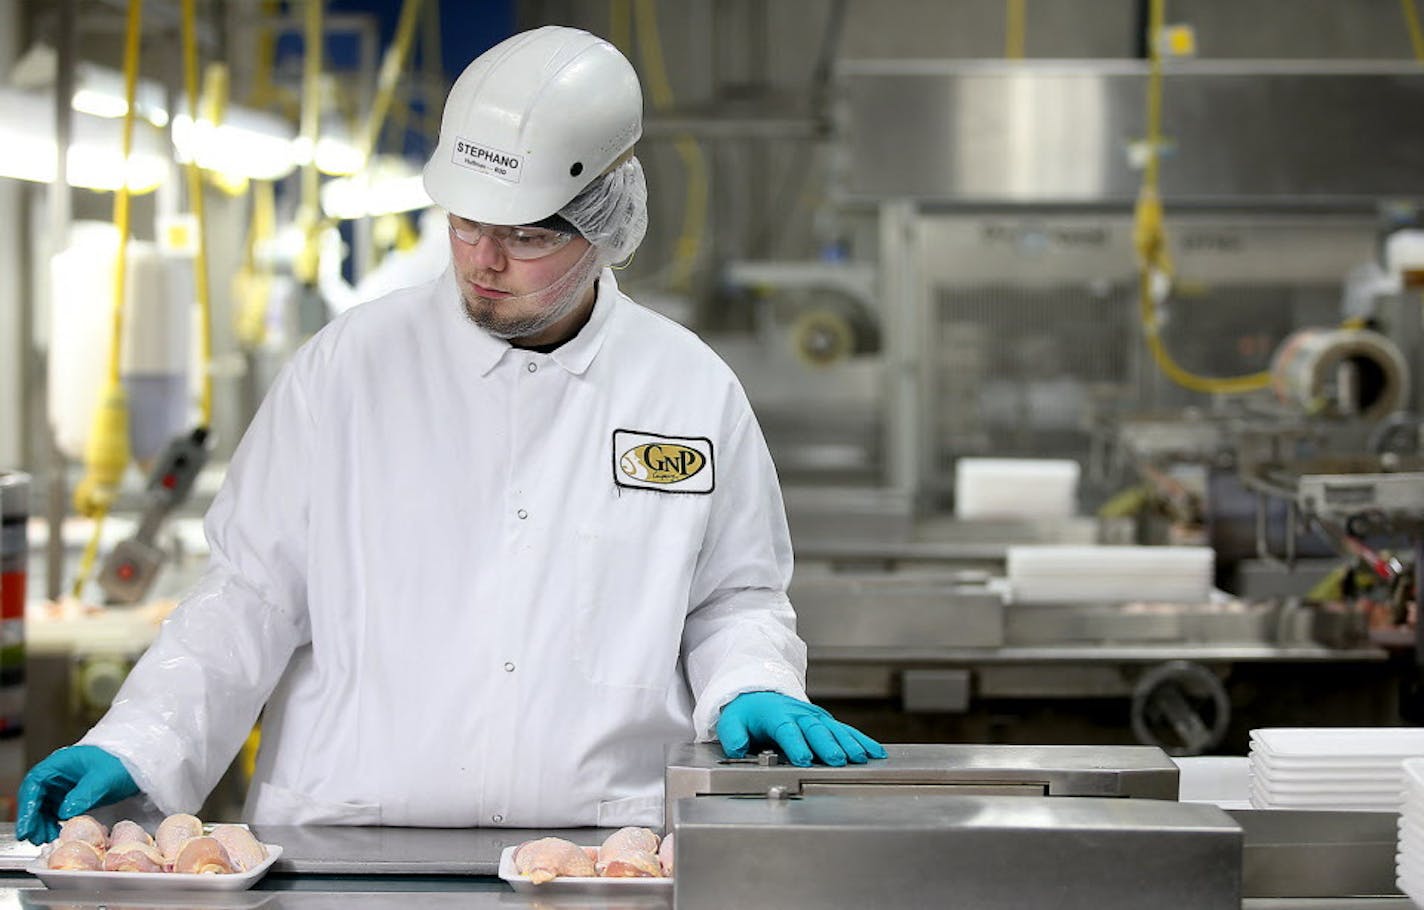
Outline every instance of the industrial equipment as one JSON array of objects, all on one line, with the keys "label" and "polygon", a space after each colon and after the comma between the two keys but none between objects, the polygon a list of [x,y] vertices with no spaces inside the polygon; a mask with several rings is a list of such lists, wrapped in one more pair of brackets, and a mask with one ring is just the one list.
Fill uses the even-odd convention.
[{"label": "industrial equipment", "polygon": [[[1298,599],[1338,566],[1337,534],[1307,526],[1279,499],[1250,488],[1241,471],[1251,433],[1296,434],[1292,459],[1415,452],[1415,425],[1399,412],[1419,411],[1417,296],[1342,300],[1341,285],[1384,252],[1389,273],[1414,274],[1415,234],[1380,242],[1407,200],[1424,199],[1424,170],[1389,150],[1424,146],[1418,124],[1401,125],[1393,112],[1424,97],[1424,75],[1412,64],[1185,62],[1168,66],[1162,92],[1170,149],[1160,175],[1176,281],[1156,309],[1159,337],[1182,367],[1203,376],[1272,375],[1276,386],[1234,401],[1173,385],[1143,345],[1133,218],[1148,66],[1124,61],[862,61],[838,67],[838,163],[831,194],[869,279],[852,281],[845,262],[741,264],[727,270],[729,286],[756,289],[751,338],[711,337],[744,380],[782,474],[798,564],[791,595],[810,652],[809,693],[890,737],[1012,742],[1144,740],[1182,754],[1244,747],[1248,727],[1283,722],[1299,701],[1315,706],[1317,724],[1339,712],[1357,724],[1395,721],[1398,668],[1368,635],[1331,632],[1338,620]],[[1212,591],[1187,598],[1018,596],[1004,584],[1010,548],[1022,544],[1189,544],[1213,549]],[[1083,466],[1070,517],[960,515],[959,467],[981,458],[1072,459]],[[794,316],[824,300],[870,322],[875,340],[822,362],[798,356]],[[1145,505],[1100,520],[1096,507],[1137,483]],[[1396,460],[1381,484],[1412,482]]]},{"label": "industrial equipment", "polygon": [[676,801],[669,810],[678,853],[674,906],[682,910],[734,906],[814,906],[820,908],[861,908],[891,898],[906,906],[926,906],[1122,908],[1162,905],[1235,910],[1241,906],[1242,828],[1216,806],[1155,800],[1113,800],[1076,797],[944,796],[893,795],[798,799],[777,791],[758,798],[703,797]]},{"label": "industrial equipment", "polygon": [[119,543],[105,559],[98,580],[106,595],[113,603],[132,604],[141,601],[150,591],[164,560],[164,554],[154,541],[164,521],[187,497],[210,452],[211,442],[207,428],[199,427],[173,439],[157,461],[146,484],[142,517],[135,535]]},{"label": "industrial equipment", "polygon": [[1031,746],[905,744],[887,745],[888,759],[862,765],[797,767],[784,762],[774,751],[743,759],[726,759],[715,743],[677,744],[669,748],[665,791],[668,804],[685,797],[762,795],[774,788],[789,796],[853,796],[895,792],[905,794],[985,794],[1038,796],[1082,796],[1176,800],[1178,790],[1179,768],[1159,749],[1147,746],[1096,747],[1064,745]]}]

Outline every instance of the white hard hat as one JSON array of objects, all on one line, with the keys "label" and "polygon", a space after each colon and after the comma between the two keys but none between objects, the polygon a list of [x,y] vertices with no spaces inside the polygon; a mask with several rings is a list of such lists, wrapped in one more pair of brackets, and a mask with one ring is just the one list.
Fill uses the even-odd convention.
[{"label": "white hard hat", "polygon": [[535,223],[556,213],[623,156],[642,135],[642,95],[633,65],[611,44],[583,30],[549,25],[507,39],[475,59],[455,81],[445,103],[438,145],[424,172],[424,185],[432,200],[452,213],[471,220],[506,225]]}]

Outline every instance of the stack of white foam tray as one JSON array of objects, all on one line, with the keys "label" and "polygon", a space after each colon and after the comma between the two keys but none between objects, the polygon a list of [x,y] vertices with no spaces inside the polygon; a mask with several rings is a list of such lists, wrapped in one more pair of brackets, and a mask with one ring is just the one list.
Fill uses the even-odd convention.
[{"label": "stack of white foam tray", "polygon": [[1404,782],[1403,760],[1424,755],[1424,728],[1266,728],[1250,731],[1250,797],[1257,808],[1399,812]]},{"label": "stack of white foam tray", "polygon": [[1424,907],[1424,758],[1410,758],[1402,762],[1404,784],[1399,828],[1398,849],[1396,857],[1396,881],[1401,890],[1418,906]]},{"label": "stack of white foam tray", "polygon": [[1203,603],[1209,599],[1215,562],[1209,547],[1027,545],[1007,548],[1007,579],[1013,601],[1040,603],[1105,603],[1150,602]]},{"label": "stack of white foam tray", "polygon": [[1037,459],[959,458],[956,464],[955,487],[955,514],[961,518],[1066,518],[1075,514],[1080,465],[1074,460]]}]

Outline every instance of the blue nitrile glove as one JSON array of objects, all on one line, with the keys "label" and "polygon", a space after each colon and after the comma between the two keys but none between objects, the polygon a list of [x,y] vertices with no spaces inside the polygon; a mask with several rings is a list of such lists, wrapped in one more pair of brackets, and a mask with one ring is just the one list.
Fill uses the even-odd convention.
[{"label": "blue nitrile glove", "polygon": [[96,807],[110,804],[137,794],[139,788],[120,760],[97,746],[77,745],[56,750],[30,770],[21,783],[17,798],[18,808],[15,832],[17,838],[38,845],[57,839],[59,833],[59,821],[83,814]]},{"label": "blue nitrile glove", "polygon": [[728,758],[744,758],[749,746],[765,747],[775,745],[783,756],[795,766],[810,766],[813,756],[828,765],[843,766],[848,761],[858,764],[887,757],[884,748],[877,742],[849,725],[837,721],[825,710],[809,703],[774,692],[762,691],[741,694],[723,707],[717,725],[717,735]]}]

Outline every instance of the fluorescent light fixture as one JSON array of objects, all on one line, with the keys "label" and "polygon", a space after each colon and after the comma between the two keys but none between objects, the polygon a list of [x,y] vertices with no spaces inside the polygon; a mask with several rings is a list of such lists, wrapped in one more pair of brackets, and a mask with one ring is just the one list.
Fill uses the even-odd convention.
[{"label": "fluorescent light fixture", "polygon": [[321,136],[316,143],[315,162],[318,170],[327,175],[352,175],[361,169],[365,163],[363,155],[348,137],[332,134]]},{"label": "fluorescent light fixture", "polygon": [[[143,121],[135,122],[132,153],[126,163],[122,156],[122,121],[76,113],[73,119],[73,133],[66,160],[68,182],[74,186],[106,191],[117,190],[126,180],[131,193],[147,193],[163,182],[169,172],[169,158],[162,133]],[[47,97],[0,87],[0,176],[52,184],[56,177],[57,151],[52,102]]]},{"label": "fluorescent light fixture", "polygon": [[295,130],[285,119],[273,114],[232,105],[225,109],[218,125],[200,118],[195,125],[185,112],[173,116],[172,133],[178,161],[186,163],[195,159],[200,167],[231,177],[272,180],[287,176],[295,167]]},{"label": "fluorescent light fixture", "polygon": [[325,182],[321,188],[320,197],[323,211],[330,217],[341,219],[353,219],[423,209],[433,204],[424,188],[421,173],[403,159],[382,157],[374,160],[369,168],[349,177],[341,177]]},{"label": "fluorescent light fixture", "polygon": [[[314,157],[317,170],[329,176],[347,176],[355,174],[367,164],[343,119],[335,116],[322,116],[320,133],[315,145]],[[298,164],[305,165],[313,160],[312,144],[304,137],[298,137],[294,145],[294,157]]]},{"label": "fluorescent light fixture", "polygon": [[[74,94],[71,102],[74,110],[104,118],[121,118],[127,112],[124,77],[121,72],[91,63],[81,62],[76,65]],[[51,89],[55,83],[57,57],[53,48],[43,44],[36,44],[24,55],[10,74],[14,87],[25,89]],[[169,116],[162,86],[150,80],[140,78],[136,84],[135,105],[138,115],[157,127],[167,126]]]}]

